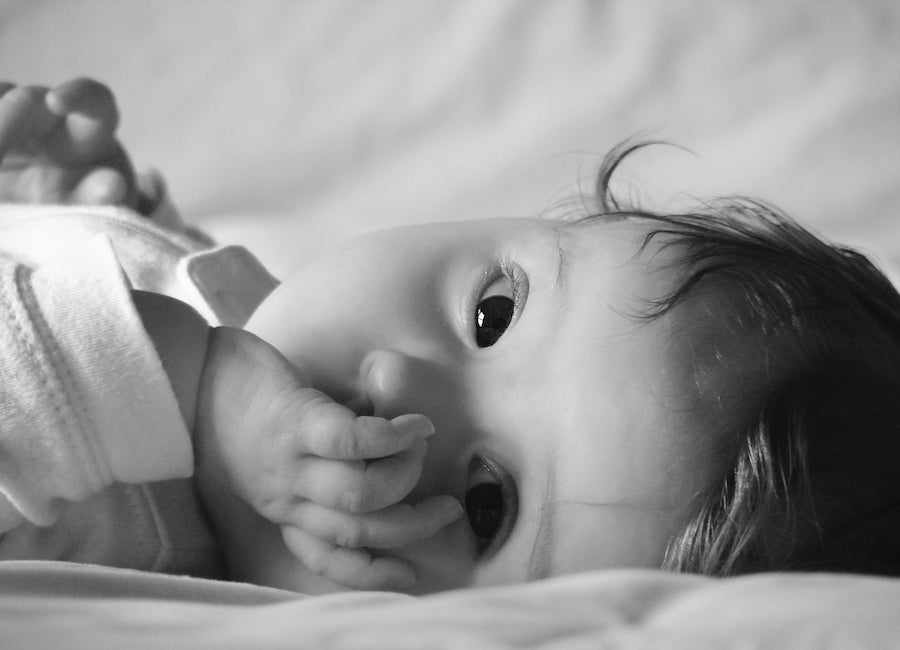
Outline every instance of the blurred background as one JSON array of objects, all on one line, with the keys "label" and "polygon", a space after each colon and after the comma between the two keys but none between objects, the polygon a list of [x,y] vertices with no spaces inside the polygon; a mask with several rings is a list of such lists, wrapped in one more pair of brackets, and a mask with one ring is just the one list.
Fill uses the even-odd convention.
[{"label": "blurred background", "polygon": [[405,223],[502,215],[548,214],[580,190],[589,191],[601,155],[620,140],[635,135],[672,141],[694,153],[664,147],[637,155],[619,179],[626,193],[654,204],[680,201],[684,197],[736,192],[768,198],[827,236],[867,249],[891,271],[900,265],[900,3],[892,0],[227,0],[0,0],[0,79],[52,85],[74,76],[95,76],[115,89],[123,116],[121,136],[138,166],[159,168],[186,218],[212,232],[222,243],[245,243],[280,277],[325,245],[368,230]]}]

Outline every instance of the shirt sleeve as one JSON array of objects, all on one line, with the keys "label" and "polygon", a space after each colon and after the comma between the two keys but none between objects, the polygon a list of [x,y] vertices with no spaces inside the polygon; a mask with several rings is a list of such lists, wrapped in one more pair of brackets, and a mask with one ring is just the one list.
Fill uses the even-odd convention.
[{"label": "shirt sleeve", "polygon": [[193,468],[193,454],[189,435],[170,384],[131,299],[129,285],[108,239],[100,236],[81,249],[34,269],[0,257],[0,484],[0,531],[23,518],[42,527],[57,520],[65,501],[84,499],[114,482],[139,483],[191,476]]}]

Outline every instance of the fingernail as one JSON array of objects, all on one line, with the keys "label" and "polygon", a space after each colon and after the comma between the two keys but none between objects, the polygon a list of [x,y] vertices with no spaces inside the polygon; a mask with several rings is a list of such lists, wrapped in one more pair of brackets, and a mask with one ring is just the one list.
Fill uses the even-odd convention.
[{"label": "fingernail", "polygon": [[433,424],[426,416],[418,414],[405,414],[392,419],[391,422],[398,431],[409,432],[426,438],[430,437],[436,432]]},{"label": "fingernail", "polygon": [[457,499],[448,496],[445,501],[441,510],[440,519],[446,525],[460,518],[465,512],[465,510],[462,505]]},{"label": "fingernail", "polygon": [[84,203],[92,205],[112,205],[120,203],[125,193],[125,185],[121,175],[114,170],[106,168],[101,168],[89,174],[81,181],[77,189],[78,198]]}]

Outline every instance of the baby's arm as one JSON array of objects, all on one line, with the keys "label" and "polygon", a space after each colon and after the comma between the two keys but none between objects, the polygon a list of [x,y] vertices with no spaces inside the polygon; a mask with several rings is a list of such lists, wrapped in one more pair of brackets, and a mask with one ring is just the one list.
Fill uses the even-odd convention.
[{"label": "baby's arm", "polygon": [[138,198],[136,176],[127,154],[115,137],[119,116],[113,95],[106,86],[90,79],[74,79],[51,89],[40,86],[20,86],[0,81],[0,201],[21,203],[114,204],[137,208]]},{"label": "baby's arm", "polygon": [[[246,512],[245,504],[281,528],[284,543],[306,567],[340,585],[358,589],[408,589],[416,582],[412,568],[398,559],[377,556],[377,549],[398,548],[429,537],[463,514],[460,504],[450,496],[434,497],[415,504],[402,502],[419,480],[428,437],[434,432],[430,421],[422,415],[405,415],[390,420],[358,416],[307,385],[297,371],[271,346],[242,330],[219,328],[210,332],[210,343],[198,401],[195,448],[199,486],[217,529],[237,528],[239,538],[253,537],[253,521],[231,519]],[[243,578],[266,574],[265,562],[283,562],[283,558],[229,557]]]}]

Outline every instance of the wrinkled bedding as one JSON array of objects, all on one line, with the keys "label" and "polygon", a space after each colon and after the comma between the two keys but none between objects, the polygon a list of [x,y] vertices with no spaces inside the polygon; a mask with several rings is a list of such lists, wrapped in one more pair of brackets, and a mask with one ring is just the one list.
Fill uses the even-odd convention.
[{"label": "wrinkled bedding", "polygon": [[4,647],[17,648],[126,648],[219,648],[382,648],[391,650],[433,648],[542,648],[558,650],[597,648],[703,648],[882,649],[900,645],[900,581],[871,577],[827,575],[762,575],[722,580],[638,570],[587,573],[518,586],[446,593],[419,598],[389,593],[353,593],[307,598],[271,589],[60,563],[9,563],[0,569],[0,619],[3,623]]},{"label": "wrinkled bedding", "polygon": [[[625,195],[651,204],[677,205],[689,198],[736,192],[767,197],[827,236],[868,250],[896,279],[900,263],[900,4],[878,0],[685,1],[362,0],[187,0],[0,0],[0,78],[23,83],[55,83],[80,74],[97,77],[116,90],[123,116],[121,135],[139,165],[159,168],[187,218],[225,243],[245,243],[280,277],[322,248],[346,237],[390,225],[497,215],[548,215],[572,211],[607,148],[634,134],[676,142],[694,153],[667,147],[641,153],[625,167],[616,187]],[[62,564],[26,563],[0,566],[0,625],[3,647],[43,648],[458,647],[900,648],[900,580],[833,575],[761,576],[722,581],[641,571],[597,573],[481,592],[455,592],[418,599],[390,594],[350,594],[311,599],[259,588]]]}]

